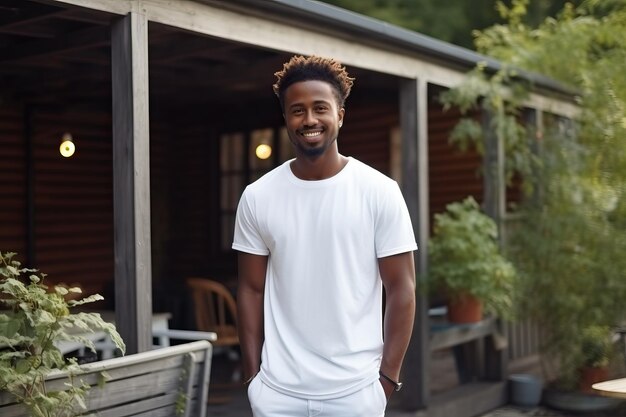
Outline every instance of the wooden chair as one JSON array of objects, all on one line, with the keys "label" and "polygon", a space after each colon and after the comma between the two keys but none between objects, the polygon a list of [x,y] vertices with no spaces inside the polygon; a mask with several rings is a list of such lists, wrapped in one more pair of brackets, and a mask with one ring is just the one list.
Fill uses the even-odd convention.
[{"label": "wooden chair", "polygon": [[216,333],[217,338],[213,343],[214,347],[229,346],[239,346],[239,340],[237,330],[237,308],[234,298],[228,289],[221,283],[208,279],[207,278],[187,278],[187,285],[191,288],[194,305],[196,326],[197,330]]},{"label": "wooden chair", "polygon": [[[237,309],[235,299],[228,289],[221,283],[205,278],[192,277],[186,280],[187,284],[191,290],[194,305],[196,326],[199,331],[216,333],[217,337],[213,343],[215,353],[225,352],[230,361],[240,361],[239,352],[236,348],[240,345],[237,330]],[[236,365],[231,376],[231,381],[238,381],[241,377],[240,365]]]}]

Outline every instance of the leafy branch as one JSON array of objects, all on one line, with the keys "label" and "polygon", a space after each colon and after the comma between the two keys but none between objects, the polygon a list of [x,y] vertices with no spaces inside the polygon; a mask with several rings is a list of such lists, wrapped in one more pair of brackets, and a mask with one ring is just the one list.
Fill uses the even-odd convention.
[{"label": "leafy branch", "polygon": [[[62,341],[80,342],[95,351],[94,343],[79,334],[86,332],[105,331],[120,350],[125,351],[124,343],[112,324],[105,322],[98,313],[71,312],[71,308],[103,299],[100,295],[94,295],[78,300],[67,300],[67,296],[81,293],[80,288],[68,288],[61,286],[50,288],[44,284],[45,274],[38,274],[36,270],[21,267],[20,263],[14,259],[15,253],[0,253],[0,339],[0,390],[7,391],[28,408],[34,417],[67,417],[75,415],[77,408],[85,408],[85,398],[90,387],[73,377],[81,370],[75,358],[65,359],[55,343]],[[64,390],[48,391],[44,380],[54,369],[66,372],[70,381]]]}]

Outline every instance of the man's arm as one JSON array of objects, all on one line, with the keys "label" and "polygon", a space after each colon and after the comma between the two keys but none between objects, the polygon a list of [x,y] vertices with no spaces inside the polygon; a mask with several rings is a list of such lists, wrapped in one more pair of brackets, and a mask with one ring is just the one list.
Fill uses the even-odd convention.
[{"label": "man's arm", "polygon": [[[386,294],[386,306],[384,320],[384,343],[383,354],[380,371],[395,381],[399,381],[401,367],[410,339],[413,327],[416,301],[415,294],[415,270],[413,252],[404,253],[378,259],[380,273]],[[394,387],[390,382],[381,377],[380,381],[389,399]]]},{"label": "man's arm", "polygon": [[263,318],[264,288],[268,257],[238,252],[238,283],[237,298],[238,320],[238,331],[242,353],[243,375],[244,381],[247,381],[259,372],[261,359],[261,352],[264,339]]}]

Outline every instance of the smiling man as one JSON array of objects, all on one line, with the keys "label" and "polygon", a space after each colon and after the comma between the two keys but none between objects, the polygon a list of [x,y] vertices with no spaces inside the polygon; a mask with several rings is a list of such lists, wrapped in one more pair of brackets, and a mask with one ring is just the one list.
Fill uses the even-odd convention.
[{"label": "smiling man", "polygon": [[[340,154],[337,142],[345,113],[344,104],[354,82],[343,67],[331,58],[294,56],[278,73],[274,91],[278,97],[296,157],[273,170],[246,188],[239,203],[233,248],[239,252],[239,279],[238,294],[239,328],[243,365],[250,403],[255,417],[383,417],[389,396],[401,388],[400,371],[412,330],[415,308],[415,277],[413,255],[416,245],[408,211],[398,186],[394,181],[357,160]],[[382,302],[383,286],[386,294],[386,306],[383,319]]]}]

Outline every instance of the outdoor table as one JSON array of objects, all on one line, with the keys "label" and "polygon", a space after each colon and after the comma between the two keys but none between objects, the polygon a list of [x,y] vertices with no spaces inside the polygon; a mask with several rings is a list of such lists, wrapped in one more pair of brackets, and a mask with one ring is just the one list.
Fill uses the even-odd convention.
[{"label": "outdoor table", "polygon": [[[188,340],[192,341],[201,340],[216,341],[217,335],[213,332],[206,332],[170,329],[168,323],[172,316],[168,311],[161,313],[153,313],[152,318],[152,335],[159,340],[155,347],[165,347],[170,346],[170,339]],[[80,335],[94,342],[97,350],[101,352],[102,359],[108,359],[113,358],[116,347],[106,332],[98,330],[93,332],[83,332]],[[67,353],[75,350],[84,351],[85,346],[77,342],[71,342],[64,341],[55,343],[62,353]],[[115,324],[115,311],[106,310],[102,311],[94,310],[93,313],[99,313],[103,320],[110,323]]]},{"label": "outdoor table", "polygon": [[626,378],[621,378],[619,379],[609,380],[593,384],[592,388],[600,394],[600,395],[609,397],[626,399]]}]

